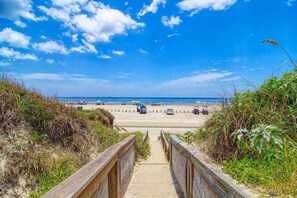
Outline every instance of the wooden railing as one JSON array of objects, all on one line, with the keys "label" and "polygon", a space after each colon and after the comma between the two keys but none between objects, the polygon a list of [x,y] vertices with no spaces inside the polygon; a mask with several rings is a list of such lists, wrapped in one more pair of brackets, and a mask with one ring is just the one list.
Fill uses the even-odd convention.
[{"label": "wooden railing", "polygon": [[82,198],[95,197],[102,197],[119,198],[123,197],[126,191],[132,176],[133,171],[135,162],[135,150],[134,148],[135,136],[130,136],[122,141],[112,146],[98,156],[93,160],[84,166],[75,173],[58,185],[44,195],[43,197],[47,198],[84,197]]},{"label": "wooden railing", "polygon": [[165,132],[162,130],[161,129],[160,137],[163,148],[166,156],[167,160],[170,160],[170,145],[168,140],[165,135]]},{"label": "wooden railing", "polygon": [[[219,169],[212,164],[210,158],[206,155],[196,150],[192,150],[187,144],[182,142],[174,135],[170,135],[170,141],[166,139],[166,137],[163,131],[161,131],[161,141],[163,145],[166,154],[167,151],[172,169],[181,188],[183,192],[185,197],[189,198],[196,197],[208,198],[231,197],[238,198],[255,197],[254,195],[236,184],[235,181],[226,175]],[[170,142],[168,147],[166,142]]]}]

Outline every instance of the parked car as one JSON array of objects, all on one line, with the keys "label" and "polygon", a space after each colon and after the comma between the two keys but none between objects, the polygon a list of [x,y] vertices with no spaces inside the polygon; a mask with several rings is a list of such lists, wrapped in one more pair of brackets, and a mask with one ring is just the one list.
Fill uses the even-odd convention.
[{"label": "parked car", "polygon": [[174,110],[172,109],[166,109],[166,114],[169,115],[174,115]]},{"label": "parked car", "polygon": [[204,108],[203,109],[201,113],[204,115],[208,115],[209,113],[208,109]]},{"label": "parked car", "polygon": [[145,105],[140,103],[141,104],[137,104],[137,112],[140,112],[140,108],[145,107],[146,109],[146,106]]},{"label": "parked car", "polygon": [[105,103],[100,101],[96,101],[96,105],[105,105]]},{"label": "parked car", "polygon": [[194,107],[193,111],[193,115],[194,114],[198,115],[200,112],[199,113],[199,108],[198,107]]},{"label": "parked car", "polygon": [[81,105],[86,105],[87,103],[85,102],[87,101],[81,100],[76,104]]},{"label": "parked car", "polygon": [[142,114],[147,114],[147,111],[146,106],[141,106],[140,109],[139,113]]}]

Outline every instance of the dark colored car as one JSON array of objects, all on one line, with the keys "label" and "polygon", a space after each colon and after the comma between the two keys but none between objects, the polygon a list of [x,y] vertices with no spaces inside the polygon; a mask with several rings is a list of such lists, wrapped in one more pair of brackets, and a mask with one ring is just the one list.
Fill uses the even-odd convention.
[{"label": "dark colored car", "polygon": [[203,108],[202,113],[204,115],[208,115],[209,113],[208,109]]},{"label": "dark colored car", "polygon": [[81,100],[76,104],[81,105],[86,105],[87,104],[86,101]]},{"label": "dark colored car", "polygon": [[172,109],[167,109],[166,112],[167,115],[174,115],[174,110]]},{"label": "dark colored car", "polygon": [[146,108],[146,106],[145,105],[140,103],[141,104],[137,104],[137,112],[140,112],[140,108],[144,108],[142,107]]},{"label": "dark colored car", "polygon": [[139,113],[142,114],[147,114],[147,110],[145,106],[141,106],[143,107],[140,107],[140,109]]},{"label": "dark colored car", "polygon": [[198,107],[194,107],[193,112],[193,114],[199,115],[200,111],[199,113],[199,108]]}]

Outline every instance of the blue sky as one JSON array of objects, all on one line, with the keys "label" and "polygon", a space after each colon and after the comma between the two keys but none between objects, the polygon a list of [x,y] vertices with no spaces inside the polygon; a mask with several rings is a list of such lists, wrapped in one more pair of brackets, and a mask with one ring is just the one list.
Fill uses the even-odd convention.
[{"label": "blue sky", "polygon": [[149,96],[208,97],[216,97],[225,92],[232,93],[233,83],[240,91],[250,88],[245,85],[251,83],[257,87],[272,74],[279,75],[286,70],[292,69],[287,57],[279,48],[261,42],[268,37],[280,42],[289,51],[293,58],[297,58],[297,1],[293,0],[179,0],[175,1],[159,0],[147,0],[143,1],[129,0],[120,1],[116,0],[103,1],[89,0],[49,0],[45,1],[17,0],[0,0],[0,71],[20,78],[29,87],[33,87],[48,95],[52,95],[56,93],[60,96]]}]

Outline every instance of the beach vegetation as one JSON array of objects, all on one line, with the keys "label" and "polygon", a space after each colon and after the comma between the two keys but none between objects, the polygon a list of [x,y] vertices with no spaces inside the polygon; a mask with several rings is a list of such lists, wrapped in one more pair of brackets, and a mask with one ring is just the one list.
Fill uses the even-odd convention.
[{"label": "beach vegetation", "polygon": [[43,96],[36,91],[28,89],[22,84],[8,77],[2,77],[0,80],[0,155],[1,159],[0,168],[0,197],[4,196],[21,197],[39,197],[72,174],[96,156],[100,152],[122,140],[131,134],[136,135],[136,159],[148,157],[149,153],[149,142],[142,142],[143,133],[138,132],[121,134],[113,129],[113,116],[107,111],[100,109],[93,111],[79,111],[75,108],[67,107],[59,102],[56,98],[50,98]]},{"label": "beach vegetation", "polygon": [[242,93],[235,93],[233,99],[229,100],[223,100],[220,110],[215,112],[203,127],[194,132],[188,132],[184,134],[184,140],[194,145],[200,149],[206,152],[214,159],[223,165],[223,170],[230,175],[239,181],[258,190],[262,194],[266,196],[297,196],[297,96],[297,67],[292,70],[278,77],[274,76],[266,80],[260,87],[253,90],[248,90]]}]

